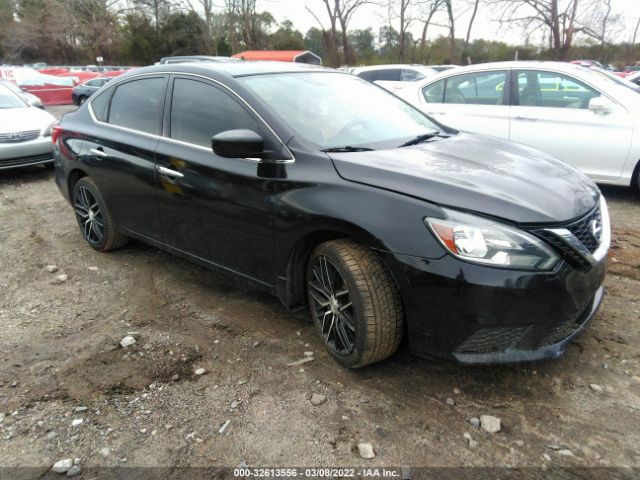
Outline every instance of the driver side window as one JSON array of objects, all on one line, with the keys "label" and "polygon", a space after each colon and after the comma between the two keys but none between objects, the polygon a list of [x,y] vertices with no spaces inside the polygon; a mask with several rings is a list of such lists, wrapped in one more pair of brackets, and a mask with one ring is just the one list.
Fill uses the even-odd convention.
[{"label": "driver side window", "polygon": [[225,91],[210,84],[196,80],[181,78],[176,78],[174,82],[170,118],[170,138],[205,147],[211,147],[211,137],[223,131],[238,129],[247,129],[260,133],[260,129],[258,123],[250,113]]}]

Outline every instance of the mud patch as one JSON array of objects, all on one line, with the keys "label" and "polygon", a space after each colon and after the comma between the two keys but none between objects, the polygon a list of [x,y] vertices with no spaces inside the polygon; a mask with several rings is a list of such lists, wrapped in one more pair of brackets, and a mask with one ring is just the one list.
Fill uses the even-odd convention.
[{"label": "mud patch", "polygon": [[84,400],[91,400],[103,395],[129,393],[142,389],[155,382],[182,381],[193,378],[193,364],[203,356],[196,349],[188,346],[146,343],[140,348],[139,343],[126,349],[118,348],[106,351],[101,351],[87,357],[80,358],[69,365],[59,373],[59,387],[65,391],[68,397]]},{"label": "mud patch", "polygon": [[625,276],[635,280],[640,280],[640,255],[637,254],[640,247],[640,230],[625,228],[618,228],[613,230],[613,238],[611,250],[609,256],[609,272],[616,275]]}]

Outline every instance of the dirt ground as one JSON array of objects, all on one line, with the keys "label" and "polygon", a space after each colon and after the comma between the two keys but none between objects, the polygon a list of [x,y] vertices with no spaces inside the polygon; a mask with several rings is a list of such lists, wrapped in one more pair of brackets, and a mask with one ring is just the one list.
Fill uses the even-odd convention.
[{"label": "dirt ground", "polygon": [[[79,458],[83,469],[101,466],[321,466],[554,467],[640,467],[640,201],[624,188],[602,188],[610,204],[614,233],[605,303],[597,318],[560,360],[494,367],[466,367],[414,358],[403,351],[381,364],[355,371],[342,370],[324,351],[304,313],[288,313],[278,301],[243,284],[137,242],[110,254],[98,254],[83,243],[71,210],[55,187],[51,169],[32,168],[0,173],[0,467],[36,467],[36,479],[61,458]],[[473,426],[469,419],[487,414],[501,418],[502,431],[491,434]],[[366,461],[357,454],[358,442],[371,442],[376,457]],[[327,396],[327,402],[315,407],[308,399],[314,392]],[[137,341],[132,347],[120,348],[119,341],[130,333]],[[286,365],[305,357],[305,352],[313,352],[313,361],[300,366]],[[67,274],[68,280],[57,284],[56,275]],[[47,272],[47,265],[57,265],[57,273]]]}]

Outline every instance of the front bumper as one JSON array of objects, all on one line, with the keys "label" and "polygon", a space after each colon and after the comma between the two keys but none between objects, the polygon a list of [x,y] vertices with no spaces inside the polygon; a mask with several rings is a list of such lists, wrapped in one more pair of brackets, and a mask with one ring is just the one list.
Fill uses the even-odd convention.
[{"label": "front bumper", "polygon": [[53,162],[53,147],[51,137],[41,137],[25,142],[6,144],[0,144],[0,170],[40,164],[44,164]]},{"label": "front bumper", "polygon": [[409,350],[416,355],[443,358],[467,364],[489,364],[539,360],[558,357],[565,351],[567,344],[581,332],[596,314],[602,301],[604,292],[603,283],[606,271],[606,258],[589,269],[577,269],[563,261],[551,272],[527,272],[486,267],[462,261],[450,255],[434,260],[388,253],[387,262],[399,285],[404,304]]}]

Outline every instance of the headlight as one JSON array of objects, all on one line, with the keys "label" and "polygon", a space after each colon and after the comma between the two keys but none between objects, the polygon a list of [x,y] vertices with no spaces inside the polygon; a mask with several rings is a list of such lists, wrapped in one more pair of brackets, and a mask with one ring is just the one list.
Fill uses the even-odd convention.
[{"label": "headlight", "polygon": [[52,130],[53,126],[58,122],[54,122],[49,125],[42,131],[41,136],[46,137],[51,136],[52,134]]},{"label": "headlight", "polygon": [[524,232],[481,217],[444,209],[447,219],[426,218],[425,222],[446,249],[455,256],[468,261],[506,268],[528,270],[551,270],[559,260],[559,256],[540,240],[533,236]]}]

